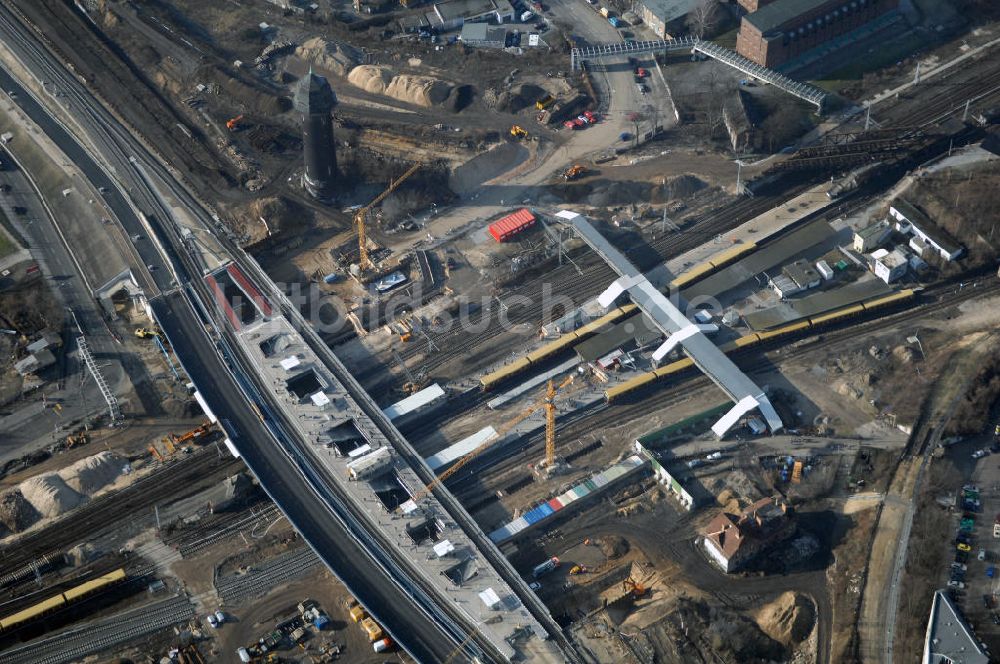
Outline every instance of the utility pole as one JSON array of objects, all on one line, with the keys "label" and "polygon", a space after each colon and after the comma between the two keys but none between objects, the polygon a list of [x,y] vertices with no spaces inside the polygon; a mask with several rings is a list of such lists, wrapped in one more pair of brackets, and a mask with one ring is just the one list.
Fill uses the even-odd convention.
[{"label": "utility pole", "polygon": [[966,101],[963,113],[962,120],[964,123],[967,119],[970,108],[971,102],[971,98]]},{"label": "utility pole", "polygon": [[738,168],[737,172],[736,187],[736,192],[739,196],[742,192],[741,175],[742,161],[738,159],[736,161]]},{"label": "utility pole", "polygon": [[922,63],[918,62],[916,68],[913,83],[913,85],[918,85],[920,82],[921,64]]},{"label": "utility pole", "polygon": [[868,131],[870,129],[871,115],[871,104],[867,108],[865,120],[864,131]]}]

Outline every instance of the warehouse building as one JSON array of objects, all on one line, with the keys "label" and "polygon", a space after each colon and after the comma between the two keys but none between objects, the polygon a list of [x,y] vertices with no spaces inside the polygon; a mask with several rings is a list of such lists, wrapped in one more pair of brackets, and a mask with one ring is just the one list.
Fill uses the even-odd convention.
[{"label": "warehouse building", "polygon": [[712,560],[728,573],[743,566],[765,550],[787,539],[794,534],[796,526],[791,517],[792,508],[778,496],[762,499],[751,505],[739,515],[721,511],[707,526],[703,539],[703,545]]},{"label": "warehouse building", "polygon": [[661,39],[672,39],[684,30],[685,17],[692,11],[697,4],[697,0],[644,0],[637,8],[642,21]]},{"label": "warehouse building", "polygon": [[983,650],[978,639],[945,592],[938,590],[934,595],[926,632],[922,664],[986,664],[991,660]]},{"label": "warehouse building", "polygon": [[957,259],[963,254],[964,250],[962,246],[921,211],[906,201],[898,198],[889,209],[890,214],[896,221],[896,229],[905,235],[912,235],[921,242],[917,243],[911,243],[911,247],[921,249],[920,255],[924,258],[924,252],[930,250],[937,254],[944,260],[949,262]]},{"label": "warehouse building", "polygon": [[887,220],[881,220],[855,232],[853,239],[853,247],[856,252],[861,253],[867,253],[877,248],[888,238],[891,233],[891,226]]},{"label": "warehouse building", "polygon": [[846,44],[849,40],[842,38],[896,9],[900,0],[775,0],[742,18],[737,40],[737,53],[761,65],[774,68],[782,65],[838,38]]},{"label": "warehouse building", "polygon": [[462,28],[459,39],[464,44],[475,47],[486,48],[504,48],[506,44],[508,33],[507,28],[491,25],[487,23],[466,23]]},{"label": "warehouse building", "polygon": [[448,1],[435,4],[433,11],[425,14],[431,27],[442,32],[461,28],[465,23],[480,22],[494,22],[498,23],[510,22],[514,21],[515,11],[509,0],[446,0]]}]

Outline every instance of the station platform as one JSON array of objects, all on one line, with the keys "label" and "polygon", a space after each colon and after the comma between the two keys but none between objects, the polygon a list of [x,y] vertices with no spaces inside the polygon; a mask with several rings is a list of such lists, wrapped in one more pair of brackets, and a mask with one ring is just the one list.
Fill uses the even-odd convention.
[{"label": "station platform", "polygon": [[748,221],[712,242],[706,243],[668,261],[648,274],[650,281],[660,288],[666,287],[674,278],[681,277],[688,270],[732,250],[735,245],[761,242],[807,216],[835,204],[826,194],[831,184],[827,182],[805,191],[795,198]]}]

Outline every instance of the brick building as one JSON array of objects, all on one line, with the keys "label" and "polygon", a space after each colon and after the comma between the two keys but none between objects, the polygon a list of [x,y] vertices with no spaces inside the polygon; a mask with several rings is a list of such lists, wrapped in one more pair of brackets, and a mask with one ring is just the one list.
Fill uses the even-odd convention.
[{"label": "brick building", "polygon": [[898,6],[899,0],[775,0],[742,18],[737,41],[737,52],[762,66],[776,67],[802,54],[863,26],[893,10]]},{"label": "brick building", "polygon": [[796,527],[791,517],[791,508],[779,497],[761,499],[747,508],[739,515],[723,512],[719,513],[706,527],[703,542],[704,547],[714,562],[727,572],[734,571],[767,549],[787,539],[795,533]]},{"label": "brick building", "polygon": [[738,4],[748,13],[756,12],[761,8],[776,0],[738,0]]}]

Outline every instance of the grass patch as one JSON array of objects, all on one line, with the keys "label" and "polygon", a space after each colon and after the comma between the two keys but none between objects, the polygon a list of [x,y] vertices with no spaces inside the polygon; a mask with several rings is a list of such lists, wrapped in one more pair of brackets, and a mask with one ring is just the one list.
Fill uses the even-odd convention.
[{"label": "grass patch", "polygon": [[926,40],[912,31],[897,39],[886,43],[868,53],[861,54],[850,63],[830,73],[822,79],[815,81],[816,85],[826,90],[837,91],[853,83],[861,80],[865,75],[879,70],[894,64],[910,55],[919,48],[926,45]]},{"label": "grass patch", "polygon": [[739,26],[736,27],[717,36],[711,39],[713,42],[721,46],[732,49],[736,48],[737,35],[739,31]]},{"label": "grass patch", "polygon": [[9,221],[4,213],[0,210],[0,259],[4,258],[18,251],[19,247],[11,238],[7,229],[10,227]]}]

